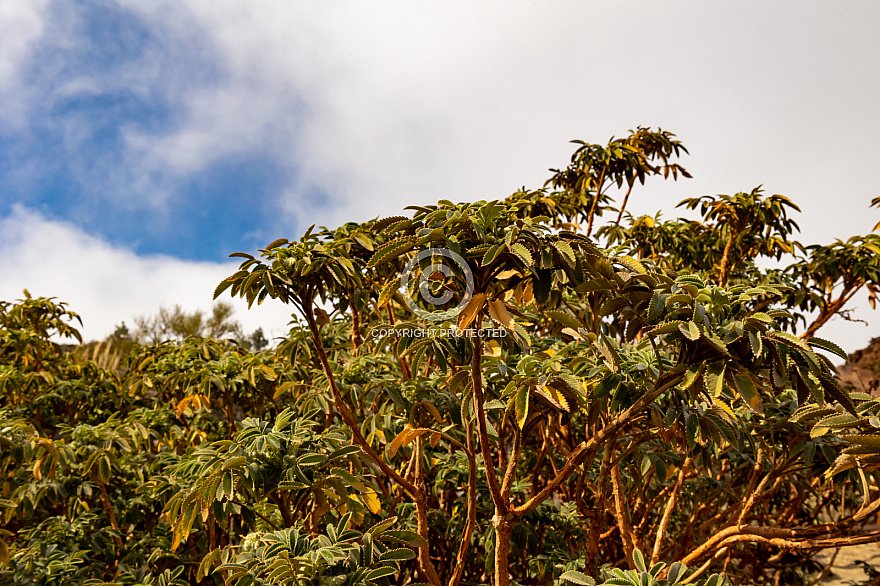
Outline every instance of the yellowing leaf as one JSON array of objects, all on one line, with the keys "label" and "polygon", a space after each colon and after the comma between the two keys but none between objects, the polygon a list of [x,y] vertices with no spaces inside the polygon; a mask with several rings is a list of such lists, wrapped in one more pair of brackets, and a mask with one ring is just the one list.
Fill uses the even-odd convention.
[{"label": "yellowing leaf", "polygon": [[319,307],[314,308],[315,320],[318,326],[322,326],[330,323],[329,315],[324,310]]},{"label": "yellowing leaf", "polygon": [[507,308],[504,302],[499,300],[493,300],[488,303],[488,311],[491,319],[507,328],[512,328],[514,321],[507,309]]},{"label": "yellowing leaf", "polygon": [[565,411],[569,411],[570,409],[568,402],[564,396],[556,389],[554,387],[545,385],[538,388],[538,392],[546,398],[556,407]]},{"label": "yellowing leaf", "polygon": [[378,514],[381,509],[381,504],[379,499],[375,491],[370,490],[360,495],[361,499],[373,514]]},{"label": "yellowing leaf", "polygon": [[746,374],[738,374],[733,376],[734,381],[738,392],[749,408],[758,413],[763,415],[763,404],[759,393],[750,377]]},{"label": "yellowing leaf", "polygon": [[485,303],[486,297],[485,293],[479,293],[474,295],[468,304],[459,315],[457,324],[460,329],[467,329],[475,319]]},{"label": "yellowing leaf", "polygon": [[515,406],[517,425],[522,429],[528,416],[529,404],[529,386],[524,385],[518,389],[515,402]]}]

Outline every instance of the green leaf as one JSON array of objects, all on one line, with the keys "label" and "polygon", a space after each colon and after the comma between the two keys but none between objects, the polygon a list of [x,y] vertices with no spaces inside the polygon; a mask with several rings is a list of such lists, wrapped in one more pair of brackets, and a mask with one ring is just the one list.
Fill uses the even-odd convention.
[{"label": "green leaf", "polygon": [[683,579],[688,569],[686,565],[680,562],[674,562],[670,567],[670,569],[667,575],[667,579],[671,585],[677,584],[682,579]]},{"label": "green leaf", "polygon": [[642,553],[638,548],[634,548],[633,553],[633,558],[634,564],[639,572],[647,572],[647,568],[644,557]]},{"label": "green leaf", "polygon": [[584,326],[575,317],[566,312],[560,311],[547,311],[546,315],[552,319],[562,324],[576,330]]},{"label": "green leaf", "polygon": [[517,424],[521,430],[522,429],[528,417],[529,403],[529,393],[530,387],[527,385],[522,385],[517,391],[515,403],[515,408]]},{"label": "green leaf", "polygon": [[369,571],[364,574],[363,577],[364,580],[371,581],[376,580],[380,578],[394,575],[397,571],[392,567],[388,566],[384,566]]},{"label": "green leaf", "polygon": [[267,245],[265,249],[265,250],[269,250],[289,243],[289,241],[285,238],[280,238]]},{"label": "green leaf", "polygon": [[528,266],[532,266],[534,261],[531,254],[527,248],[522,244],[517,242],[509,245],[508,247],[512,253],[522,260],[524,264]]},{"label": "green leaf", "polygon": [[497,244],[492,246],[485,254],[481,262],[481,266],[485,267],[492,263],[500,254],[503,250],[503,245]]},{"label": "green leaf", "polygon": [[400,548],[396,549],[391,549],[383,553],[380,557],[380,561],[404,561],[413,559],[417,556],[412,550],[405,548]]},{"label": "green leaf", "polygon": [[[781,341],[790,347],[802,349],[807,352],[812,352],[809,346],[802,340],[786,332],[778,331],[770,331],[772,332],[767,332],[766,337],[775,339]],[[756,317],[760,314],[755,314],[749,317]]]},{"label": "green leaf", "polygon": [[632,271],[643,275],[647,274],[647,270],[641,262],[629,256],[624,255],[613,259],[618,263],[624,266]]},{"label": "green leaf", "polygon": [[595,586],[596,584],[595,580],[578,571],[571,570],[564,573],[560,576],[560,579],[574,584],[586,586]]},{"label": "green leaf", "polygon": [[692,321],[689,321],[685,324],[680,324],[678,327],[679,331],[687,338],[693,341],[699,340],[701,333],[696,323]]},{"label": "green leaf", "polygon": [[576,264],[576,257],[574,251],[568,243],[568,242],[562,240],[558,240],[553,242],[553,246],[560,252],[561,256],[567,260],[573,268]]},{"label": "green leaf", "polygon": [[416,243],[416,237],[406,236],[395,240],[378,249],[370,259],[367,266],[372,267],[397,257],[413,248]]},{"label": "green leaf", "polygon": [[733,378],[736,388],[739,394],[744,400],[748,407],[759,414],[763,414],[763,406],[762,401],[751,377],[747,374],[734,374]]},{"label": "green leaf", "polygon": [[807,339],[807,343],[811,346],[817,347],[831,352],[844,360],[848,360],[848,356],[845,351],[836,344],[827,340],[814,337]]},{"label": "green leaf", "polygon": [[213,295],[213,299],[217,299],[224,291],[233,285],[233,281],[223,280],[215,289]]},{"label": "green leaf", "polygon": [[366,534],[367,533],[374,537],[374,538],[379,539],[382,534],[397,521],[397,517],[394,516],[377,523],[367,530]]},{"label": "green leaf", "polygon": [[652,322],[655,321],[661,317],[665,309],[666,303],[666,297],[660,290],[655,290],[650,300],[648,316],[648,320]]},{"label": "green leaf", "polygon": [[390,530],[384,532],[382,535],[382,539],[390,539],[407,545],[413,547],[420,547],[428,544],[426,540],[422,538],[419,534],[411,531],[401,530]]},{"label": "green leaf", "polygon": [[392,298],[394,294],[400,287],[400,277],[395,277],[386,283],[381,290],[378,300],[378,306],[385,306]]},{"label": "green leaf", "polygon": [[760,332],[749,331],[748,335],[752,352],[755,358],[758,359],[760,358],[763,352],[763,346]]}]

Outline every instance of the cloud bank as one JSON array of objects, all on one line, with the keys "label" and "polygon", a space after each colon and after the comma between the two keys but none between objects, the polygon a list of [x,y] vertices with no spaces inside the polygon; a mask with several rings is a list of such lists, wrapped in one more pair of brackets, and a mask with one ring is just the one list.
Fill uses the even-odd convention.
[{"label": "cloud bank", "polygon": [[[0,0],[0,211],[4,265],[18,280],[2,279],[6,297],[37,278],[61,298],[73,292],[94,306],[114,303],[99,288],[79,286],[65,271],[89,272],[105,255],[178,284],[187,270],[206,285],[228,252],[255,249],[279,237],[295,238],[311,223],[328,225],[397,213],[406,204],[502,198],[522,186],[537,187],[571,155],[570,138],[602,142],[642,123],[675,131],[693,153],[683,161],[695,179],[676,183],[652,183],[632,197],[631,212],[675,214],[674,205],[684,197],[749,190],[762,182],[768,192],[788,195],[802,207],[803,242],[825,242],[870,230],[878,219],[866,206],[876,193],[871,172],[880,153],[875,137],[880,129],[880,72],[870,65],[880,58],[880,38],[873,31],[880,5],[866,1],[835,5],[808,1],[797,11],[782,3],[742,2],[734,6],[684,2],[562,2],[544,6],[527,2],[383,2],[293,3],[282,0],[113,0],[70,3],[57,0]],[[53,231],[80,251],[55,275],[12,263],[8,251],[27,256],[22,242],[11,237],[17,222]],[[148,312],[161,303],[189,303],[200,286],[165,285],[152,287]]]},{"label": "cloud bank", "polygon": [[[215,263],[184,261],[162,256],[141,257],[126,249],[114,247],[85,233],[68,223],[49,219],[24,207],[16,207],[11,216],[0,220],[0,300],[22,299],[25,287],[32,296],[55,297],[81,316],[83,323],[81,330],[84,340],[103,339],[124,321],[131,327],[133,317],[155,314],[160,306],[181,305],[185,310],[210,309],[213,292],[218,283],[236,270],[239,263]],[[248,311],[246,302],[236,299],[231,301],[236,309],[235,317],[248,333],[261,326],[268,338],[286,334],[290,315],[289,307],[271,300]]]}]

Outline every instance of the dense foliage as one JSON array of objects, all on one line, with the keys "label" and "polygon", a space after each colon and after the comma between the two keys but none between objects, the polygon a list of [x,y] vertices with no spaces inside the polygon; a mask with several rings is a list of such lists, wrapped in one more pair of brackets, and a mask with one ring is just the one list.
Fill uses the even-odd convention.
[{"label": "dense foliage", "polygon": [[[104,348],[64,351],[60,339],[80,340],[77,316],[63,303],[40,297],[0,303],[0,540],[0,584],[237,584],[595,584],[796,584],[809,582],[816,550],[880,540],[880,533],[861,529],[880,509],[880,400],[842,388],[829,355],[846,356],[837,345],[813,335],[863,288],[877,292],[880,244],[874,234],[822,246],[797,244],[792,201],[757,190],[687,199],[681,205],[701,212],[701,220],[634,218],[623,210],[634,188],[653,176],[690,177],[675,160],[685,149],[669,132],[640,128],[605,145],[579,144],[567,168],[554,172],[544,189],[518,192],[504,200],[411,207],[412,214],[308,232],[297,241],[277,240],[255,255],[240,252],[241,267],[215,290],[255,302],[289,303],[295,312],[289,334],[271,348],[199,335],[212,323],[165,316],[190,334],[151,344],[114,334]],[[791,259],[786,270],[762,270],[755,261],[763,256]],[[611,209],[617,220],[593,230],[594,218]]]}]

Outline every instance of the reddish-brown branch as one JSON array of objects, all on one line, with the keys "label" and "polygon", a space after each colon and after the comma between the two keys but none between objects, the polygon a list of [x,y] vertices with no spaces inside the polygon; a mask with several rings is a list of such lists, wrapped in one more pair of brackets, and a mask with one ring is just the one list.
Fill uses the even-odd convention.
[{"label": "reddish-brown branch", "polygon": [[625,553],[627,562],[632,569],[635,569],[633,557],[634,542],[633,531],[628,515],[625,498],[623,492],[619,468],[620,462],[612,465],[610,474],[614,499],[615,514],[622,538]]},{"label": "reddish-brown branch", "polygon": [[658,563],[662,544],[665,538],[669,522],[676,505],[686,476],[687,470],[694,458],[691,456],[686,458],[680,470],[666,506],[657,531],[651,558],[653,563]]},{"label": "reddish-brown branch", "polygon": [[597,451],[627,423],[666,391],[679,383],[683,377],[683,368],[679,367],[669,371],[657,381],[654,388],[646,393],[630,407],[587,441],[580,444],[571,454],[562,470],[537,494],[521,505],[510,510],[515,518],[520,518],[551,496],[561,484],[565,482],[578,467],[586,460],[593,457]]}]

